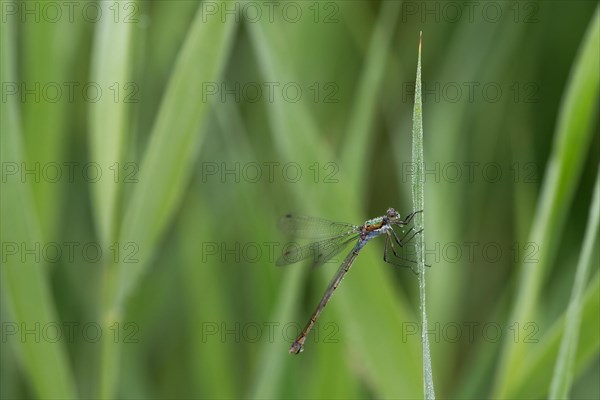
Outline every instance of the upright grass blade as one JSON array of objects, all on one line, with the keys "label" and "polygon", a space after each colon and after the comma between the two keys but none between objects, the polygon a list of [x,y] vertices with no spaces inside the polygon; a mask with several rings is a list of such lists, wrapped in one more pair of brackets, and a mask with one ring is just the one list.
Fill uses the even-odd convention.
[{"label": "upright grass blade", "polygon": [[413,203],[415,211],[421,210],[423,211],[415,215],[414,229],[422,232],[415,236],[415,244],[419,274],[420,301],[421,317],[421,334],[423,350],[423,376],[424,394],[426,399],[435,399],[435,393],[432,375],[431,358],[428,334],[426,303],[425,278],[425,260],[424,233],[423,229],[424,225],[424,162],[423,139],[422,101],[421,84],[421,61],[422,31],[420,34],[415,90],[415,97],[413,117],[412,161],[416,167],[416,171],[413,177],[412,187],[413,191]]},{"label": "upright grass blade", "polygon": [[340,156],[343,164],[348,166],[347,175],[353,177],[357,187],[364,187],[368,169],[366,166],[372,142],[370,134],[375,116],[377,97],[380,92],[380,86],[385,76],[385,68],[397,20],[401,13],[402,1],[386,1],[381,4],[378,19],[374,26],[367,52],[364,59],[365,63],[357,92],[354,97],[355,101],[348,125],[348,133],[344,143],[344,148]]},{"label": "upright grass blade", "polygon": [[[40,229],[45,241],[53,241],[57,238],[63,225],[63,201],[69,185],[66,179],[49,180],[44,178],[44,170],[46,166],[59,165],[67,161],[69,135],[72,121],[77,120],[77,115],[73,111],[78,108],[62,88],[64,83],[78,84],[70,73],[82,61],[77,56],[85,37],[83,33],[85,26],[77,17],[70,21],[65,18],[59,18],[55,21],[44,18],[37,20],[27,18],[19,22],[19,56],[22,61],[16,77],[28,88],[30,93],[21,103],[23,150],[24,161],[31,168],[41,169],[37,179],[30,180],[34,205],[37,211]],[[28,7],[27,3],[12,3],[2,2],[2,7],[18,7]],[[58,87],[55,98],[54,93],[47,93],[43,88]],[[17,18],[16,14],[11,15],[3,8],[3,18]],[[75,86],[74,91],[81,90],[81,86]]]},{"label": "upright grass blade", "polygon": [[[138,263],[127,263],[123,260],[116,264],[107,266],[102,321],[108,326],[121,319],[124,302],[135,286],[151,259],[159,240],[178,206],[191,173],[191,169],[205,130],[208,104],[203,97],[203,83],[214,82],[222,73],[230,50],[235,24],[235,18],[227,18],[224,22],[218,15],[208,16],[199,8],[180,52],[154,125],[149,143],[142,160],[138,183],[132,191],[130,200],[126,206],[119,238],[121,244],[133,244],[138,251],[136,256]],[[113,397],[118,372],[118,344],[103,339],[100,397]],[[228,6],[224,2],[220,7]]]},{"label": "upright grass blade", "polygon": [[[96,27],[92,62],[91,80],[103,88],[113,88],[113,95],[102,96],[97,102],[90,104],[90,118],[89,123],[91,160],[99,164],[102,171],[106,173],[113,172],[114,176],[100,180],[92,186],[92,200],[98,235],[105,249],[116,236],[117,201],[119,193],[118,189],[124,182],[125,167],[121,162],[123,147],[127,137],[127,94],[134,84],[129,82],[131,53],[130,44],[134,24],[121,21],[116,21],[112,18],[102,18]],[[105,15],[110,15],[110,8],[115,8],[111,2],[100,2],[99,6]]]},{"label": "upright grass blade", "polygon": [[218,16],[205,17],[200,7],[181,50],[158,114],[147,149],[141,162],[139,183],[135,187],[128,203],[119,237],[121,242],[136,242],[139,247],[138,257],[141,261],[133,267],[121,265],[118,269],[120,274],[116,296],[112,301],[114,306],[120,306],[136,282],[138,275],[151,259],[156,245],[180,201],[203,136],[206,132],[203,128],[207,115],[208,104],[203,97],[203,83],[212,82],[221,76],[230,50],[235,24],[235,18],[227,18],[224,23]]},{"label": "upright grass blade", "polygon": [[[192,393],[202,393],[205,398],[219,399],[241,398],[239,378],[230,367],[240,358],[233,346],[222,343],[213,343],[203,339],[206,323],[219,323],[235,319],[233,312],[227,301],[207,301],[207,299],[217,299],[231,287],[219,265],[210,265],[203,261],[204,250],[197,241],[181,240],[179,244],[182,250],[183,264],[183,295],[189,305],[186,317],[191,339],[188,348],[190,355],[189,367],[194,371]],[[211,214],[212,210],[207,205],[200,188],[191,188],[187,195],[181,211],[178,223],[181,237],[195,237],[201,240],[214,239],[211,235],[211,231],[218,223]]]},{"label": "upright grass blade", "polygon": [[594,247],[597,243],[598,231],[600,216],[600,169],[599,171],[590,208],[590,216],[584,239],[581,256],[578,263],[570,301],[567,310],[565,328],[562,339],[559,355],[556,362],[549,397],[552,399],[567,398],[572,384],[574,364],[578,345],[578,338],[581,322],[582,297],[589,272],[592,265],[592,256]]},{"label": "upright grass blade", "polygon": [[[441,54],[442,60],[436,69],[434,65],[423,84],[423,91],[434,82],[494,81],[501,73],[503,65],[491,62],[497,52],[510,58],[510,50],[519,42],[519,35],[513,32],[518,30],[513,23],[508,28],[503,24],[481,26],[468,24],[458,24],[451,37],[438,43],[438,49],[423,53],[425,61],[433,53]],[[473,115],[482,115],[474,112],[475,103],[463,100],[453,104],[446,100],[434,102],[431,94],[424,91],[424,99],[428,112],[423,117],[429,133],[423,140],[428,143],[426,167],[430,170],[438,166],[442,169],[446,166],[479,160],[477,155],[469,151],[473,128]],[[426,214],[428,221],[435,221],[434,229],[426,229],[427,242],[433,247],[439,244],[441,249],[461,238],[465,239],[466,227],[472,219],[465,207],[465,194],[476,188],[465,179],[457,183],[451,182],[447,179],[432,179],[432,174],[426,171],[425,180],[434,184],[424,186],[428,197]],[[465,320],[465,293],[470,291],[471,266],[463,258],[457,263],[444,256],[442,251],[436,251],[432,273],[428,274],[427,283],[429,298],[443,299],[443,301],[430,301],[427,308],[429,320],[443,325]],[[464,356],[460,347],[446,340],[439,340],[434,344],[436,357],[432,361],[432,369],[447,371],[455,368],[450,365]],[[437,374],[435,381],[437,391],[448,392],[455,383],[455,378],[448,374]],[[392,120],[399,126],[410,119],[410,115],[396,117]],[[395,147],[406,144],[400,141],[401,135],[395,135]],[[404,167],[401,160],[396,164],[399,177]],[[428,41],[427,50],[436,41]],[[495,39],[502,36],[501,42]]]},{"label": "upright grass blade", "polygon": [[[535,310],[545,274],[553,260],[565,219],[581,174],[584,160],[589,149],[589,143],[594,133],[592,127],[596,116],[600,75],[600,16],[598,7],[592,18],[572,70],[557,122],[557,128],[554,142],[530,235],[529,242],[536,243],[539,249],[538,263],[521,266],[519,284],[512,314],[509,322],[523,323],[535,319]],[[492,396],[496,398],[505,398],[520,366],[526,355],[526,344],[522,342],[515,342],[506,337],[504,344],[503,358],[497,373],[495,385]]]},{"label": "upright grass blade", "polygon": [[[541,398],[547,396],[549,389],[548,383],[552,380],[553,369],[546,366],[553,364],[558,357],[561,341],[564,334],[568,317],[568,310],[550,327],[540,340],[538,347],[526,360],[521,367],[514,383],[507,392],[507,398]],[[597,359],[600,349],[600,338],[597,329],[580,329],[577,336],[578,346],[575,352],[573,368],[575,375],[581,373],[593,360]],[[600,324],[600,273],[596,272],[595,276],[591,278],[583,295],[581,312],[582,320],[586,322],[586,327],[593,327],[597,328]]]},{"label": "upright grass blade", "polygon": [[[52,341],[44,337],[40,341],[40,332],[45,332],[49,326],[60,326],[43,263],[34,259],[35,255],[30,255],[24,259],[16,254],[9,256],[10,246],[40,246],[42,236],[32,198],[31,188],[27,181],[21,181],[19,174],[11,176],[5,175],[5,165],[20,165],[24,160],[19,111],[13,98],[8,98],[2,105],[0,124],[1,135],[0,152],[3,168],[3,181],[0,195],[2,208],[0,241],[2,245],[3,258],[0,273],[1,279],[2,297],[13,321],[3,324],[3,345],[6,337],[9,344],[14,344],[24,370],[33,386],[32,390],[40,398],[77,398],[75,385],[62,340]],[[15,82],[16,78],[14,61],[16,60],[14,26],[12,22],[3,22],[0,28],[0,81],[5,82]],[[6,334],[10,326],[15,329],[16,336]],[[25,331],[33,332],[22,336]]]}]

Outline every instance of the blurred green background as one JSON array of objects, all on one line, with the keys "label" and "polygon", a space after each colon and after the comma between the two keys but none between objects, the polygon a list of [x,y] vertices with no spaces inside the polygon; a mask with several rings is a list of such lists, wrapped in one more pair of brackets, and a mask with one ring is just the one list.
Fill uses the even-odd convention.
[{"label": "blurred green background", "polygon": [[[367,246],[333,298],[299,357],[286,351],[316,305],[342,256],[314,271],[302,264],[277,269],[274,262],[288,240],[277,228],[278,217],[289,211],[359,224],[393,206],[404,215],[412,211],[411,131],[419,31],[423,31],[422,63],[425,166],[425,239],[429,336],[436,394],[442,398],[542,398],[566,375],[572,398],[599,398],[600,293],[597,228],[588,228],[600,153],[598,129],[599,26],[598,1],[509,2],[416,2],[382,1],[203,2],[201,1],[1,2],[2,159],[1,396],[9,398],[423,398],[418,278],[408,270],[383,263],[383,239]],[[554,371],[565,324],[574,327],[580,314],[581,321],[567,374]],[[581,313],[566,310],[573,293],[581,299]],[[578,264],[584,285],[574,285]],[[591,244],[592,253],[582,251],[583,241]]]}]

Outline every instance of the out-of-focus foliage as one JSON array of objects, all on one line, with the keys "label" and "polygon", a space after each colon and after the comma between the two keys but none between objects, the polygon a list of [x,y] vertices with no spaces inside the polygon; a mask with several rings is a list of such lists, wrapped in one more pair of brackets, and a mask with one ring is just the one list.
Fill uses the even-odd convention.
[{"label": "out-of-focus foliage", "polygon": [[[578,261],[582,250],[599,160],[598,109],[599,45],[597,1],[514,2],[451,2],[349,1],[329,2],[177,1],[27,2],[3,1],[0,43],[2,194],[0,391],[2,398],[417,398],[423,396],[418,278],[408,270],[383,263],[383,240],[367,245],[321,317],[301,356],[289,356],[287,348],[314,308],[342,256],[311,272],[306,264],[275,268],[275,260],[289,241],[277,228],[278,217],[290,211],[359,224],[393,206],[403,214],[412,211],[411,131],[419,31],[423,31],[422,66],[425,175],[425,240],[429,337],[436,393],[442,398],[545,397],[550,390]],[[600,295],[597,238],[590,271],[580,292],[582,322],[573,361],[572,398],[599,398]]]}]

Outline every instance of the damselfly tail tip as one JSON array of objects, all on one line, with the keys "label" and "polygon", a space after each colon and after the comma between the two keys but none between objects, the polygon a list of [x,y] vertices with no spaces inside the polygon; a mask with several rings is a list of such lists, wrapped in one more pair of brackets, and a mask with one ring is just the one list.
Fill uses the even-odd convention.
[{"label": "damselfly tail tip", "polygon": [[304,350],[302,344],[297,340],[296,339],[290,348],[289,351],[290,354],[298,354]]}]

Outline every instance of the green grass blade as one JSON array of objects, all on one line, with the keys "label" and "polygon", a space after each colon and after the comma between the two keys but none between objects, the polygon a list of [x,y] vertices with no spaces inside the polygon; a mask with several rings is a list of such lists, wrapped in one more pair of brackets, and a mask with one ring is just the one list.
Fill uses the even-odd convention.
[{"label": "green grass blade", "polygon": [[206,18],[199,9],[180,54],[156,120],[149,143],[140,167],[139,182],[134,189],[126,210],[119,237],[121,242],[135,242],[139,247],[138,257],[140,261],[135,268],[127,267],[120,268],[121,277],[118,281],[119,288],[113,304],[120,305],[136,281],[140,271],[150,260],[157,242],[170,220],[180,201],[192,169],[199,146],[206,129],[201,129],[207,118],[208,103],[203,98],[202,83],[215,81],[221,76],[230,50],[236,19],[228,18],[224,23],[218,16]]},{"label": "green grass blade", "polygon": [[[208,103],[203,98],[203,83],[215,81],[221,76],[230,50],[235,24],[235,18],[228,18],[225,22],[216,16],[205,16],[199,7],[180,52],[157,116],[148,146],[141,163],[138,183],[132,191],[131,197],[126,207],[119,238],[120,244],[133,243],[138,250],[136,256],[138,263],[122,263],[108,267],[107,271],[103,312],[103,323],[109,326],[122,318],[123,303],[135,286],[141,274],[150,261],[159,240],[180,202],[192,170],[197,152],[206,129]],[[100,390],[100,397],[112,397],[118,374],[118,344],[103,340],[103,355]],[[227,7],[224,2],[220,7]]]},{"label": "green grass blade", "polygon": [[368,171],[367,165],[368,157],[372,143],[372,127],[375,116],[377,97],[380,92],[380,86],[385,76],[385,68],[397,20],[400,14],[401,1],[388,1],[381,4],[379,17],[374,26],[368,50],[365,56],[365,63],[364,70],[360,79],[350,119],[348,125],[348,133],[345,138],[343,150],[341,156],[341,162],[348,167],[347,174],[353,177],[357,186],[363,187]]},{"label": "green grass blade", "polygon": [[[96,27],[94,47],[92,57],[91,80],[103,88],[112,88],[114,92],[101,97],[97,102],[90,104],[90,115],[89,124],[91,160],[99,164],[102,172],[118,172],[115,176],[100,180],[92,186],[92,200],[98,235],[106,249],[116,236],[117,203],[119,188],[123,182],[123,166],[121,162],[124,144],[127,137],[127,117],[128,105],[125,101],[125,96],[131,84],[127,82],[130,75],[131,48],[130,47],[133,23],[115,22],[114,18],[102,18]],[[112,3],[102,2],[98,4],[105,15],[110,15]]]},{"label": "green grass blade", "polygon": [[[235,319],[226,301],[207,301],[207,299],[217,299],[230,288],[221,268],[217,266],[199,262],[205,254],[196,241],[181,240],[182,256],[185,260],[183,269],[184,291],[183,295],[188,299],[189,309],[187,319],[190,329],[189,353],[191,353],[190,366],[195,373],[193,390],[207,398],[218,399],[237,398],[241,396],[238,377],[231,372],[231,367],[239,357],[235,347],[222,342],[213,343],[202,339],[206,323],[218,323]],[[188,194],[179,219],[180,235],[186,237],[212,238],[211,231],[218,223],[203,199],[200,189],[191,189]],[[200,225],[197,221],[203,221]]]},{"label": "green grass blade", "polygon": [[[32,197],[32,190],[27,181],[21,181],[18,175],[9,177],[2,183],[1,198],[1,240],[3,251],[3,260],[0,272],[2,289],[2,297],[13,321],[10,321],[18,333],[9,340],[10,345],[14,344],[25,372],[33,386],[33,391],[40,398],[76,398],[76,387],[62,341],[40,340],[40,331],[44,331],[49,324],[60,326],[43,262],[33,260],[33,255],[24,259],[15,255],[10,256],[5,252],[10,244],[32,247],[41,243],[42,237]],[[2,103],[2,116],[0,120],[1,140],[0,152],[3,166],[10,164],[19,165],[24,161],[19,111],[13,97]],[[12,82],[16,80],[14,61],[16,57],[14,25],[10,22],[2,23],[0,29],[1,73],[0,78],[2,82]],[[21,332],[26,329],[35,333],[22,336]],[[3,325],[3,333],[8,328]]]},{"label": "green grass blade", "polygon": [[[413,116],[412,161],[416,167],[416,172],[413,176],[413,203],[415,211],[423,210],[415,216],[414,227],[416,231],[422,231],[424,226],[424,162],[423,139],[422,99],[421,86],[421,56],[422,34],[421,32],[419,43],[417,69],[416,76],[414,109]],[[423,351],[423,373],[424,395],[426,399],[435,399],[435,394],[432,373],[430,347],[429,344],[426,305],[425,276],[425,260],[424,231],[415,236],[415,243],[419,275],[421,322],[422,323],[421,332]]]},{"label": "green grass blade", "polygon": [[[59,90],[56,98],[42,90],[33,90],[38,93],[21,100],[23,151],[24,160],[30,169],[37,163],[41,168],[40,179],[31,180],[33,201],[37,211],[39,224],[44,240],[49,241],[57,239],[63,222],[63,201],[69,185],[65,180],[52,181],[44,178],[44,166],[60,164],[67,161],[68,149],[65,144],[70,140],[70,124],[79,117],[74,111],[76,107],[63,90]],[[28,88],[49,87],[73,80],[71,72],[82,60],[77,58],[77,51],[84,40],[83,30],[86,26],[76,19],[69,21],[65,19],[50,21],[43,18],[35,23],[30,20],[20,25],[19,57],[22,61],[16,78],[21,80]],[[3,1],[3,6],[10,4]]]},{"label": "green grass blade", "polygon": [[[554,364],[558,356],[562,338],[565,331],[565,325],[568,318],[568,310],[547,330],[541,339],[536,349],[524,363],[517,374],[516,381],[509,389],[507,393],[507,398],[541,398],[547,396],[549,388],[548,383],[552,380],[553,369],[546,366]],[[581,329],[578,334],[578,346],[575,353],[574,370],[576,376],[598,357],[600,350],[600,338],[597,329]],[[600,275],[597,271],[595,276],[591,278],[583,296],[582,309],[581,315],[587,326],[597,328],[600,324]]]},{"label": "green grass blade", "polygon": [[[284,368],[291,356],[286,351],[288,344],[280,340],[268,344],[268,348],[264,349],[257,364],[264,367],[258,371],[257,376],[251,389],[251,398],[261,399],[262,398],[279,398],[280,383],[283,379]],[[285,321],[290,315],[294,315],[293,311],[295,307],[295,299],[301,294],[301,290],[300,284],[304,281],[300,278],[303,272],[301,268],[295,268],[282,282],[281,295],[276,308],[272,313],[274,321]]]},{"label": "green grass blade", "polygon": [[581,255],[577,267],[575,279],[572,290],[571,299],[567,310],[565,330],[562,339],[559,355],[555,365],[554,375],[549,397],[553,399],[563,398],[567,398],[573,381],[573,374],[574,362],[578,344],[578,336],[581,324],[581,300],[589,272],[592,265],[592,255],[594,247],[597,242],[599,221],[600,219],[600,170],[599,170],[590,209],[590,216],[584,239]]},{"label": "green grass blade", "polygon": [[[306,156],[307,159],[333,159],[333,153],[329,147],[321,145],[318,135],[318,126],[306,107],[302,107],[301,103],[294,104],[284,103],[280,101],[275,101],[268,104],[273,133],[273,140],[277,151],[286,159],[293,159]],[[250,24],[249,35],[259,62],[264,78],[269,79],[276,79],[280,82],[294,82],[298,81],[296,74],[289,62],[286,51],[288,48],[281,42],[282,38],[274,34],[274,30],[269,30],[271,24]],[[301,136],[280,134],[292,129],[301,132]]]},{"label": "green grass blade", "polygon": [[[510,322],[524,323],[533,319],[545,273],[552,263],[568,210],[578,183],[593,134],[592,126],[596,117],[600,74],[600,15],[597,7],[575,62],[560,111],[553,149],[548,165],[530,235],[529,242],[536,243],[539,248],[538,263],[522,266],[518,290]],[[505,339],[503,357],[497,373],[493,397],[503,398],[512,384],[514,373],[526,356],[526,344]]]},{"label": "green grass blade", "polygon": [[[432,48],[437,41],[428,39],[424,60],[436,60],[435,53],[442,54],[439,66],[429,65],[432,70],[424,81],[424,86],[430,89],[433,82],[463,82],[474,80],[483,82],[496,80],[505,66],[501,63],[494,62],[497,53],[505,55],[499,59],[511,59],[511,51],[519,44],[518,25],[499,25],[485,27],[467,24],[458,24],[450,37],[437,42],[437,49]],[[430,170],[438,164],[442,168],[451,164],[487,160],[469,151],[476,129],[472,126],[473,122],[490,116],[489,111],[476,112],[477,102],[461,101],[451,104],[447,100],[436,102],[430,93],[423,92],[427,112],[423,117],[429,134],[423,139],[430,144],[426,150],[426,165]],[[465,207],[465,199],[479,187],[462,179],[458,184],[445,179],[435,179],[435,183],[425,186],[427,197],[426,243],[433,247],[438,243],[444,248],[447,244],[466,239],[465,232],[473,219],[471,211]],[[466,318],[465,293],[472,293],[470,280],[473,272],[465,261],[451,266],[446,257],[435,258],[427,255],[432,263],[431,273],[427,277],[427,287],[429,295],[428,314],[430,320],[443,326]],[[448,393],[456,382],[456,378],[442,371],[453,370],[452,360],[463,359],[463,350],[454,343],[442,340],[430,343],[436,356],[432,361],[432,368],[436,374],[435,385],[438,393]],[[395,116],[395,125],[410,129],[410,114]],[[402,135],[395,134],[394,144],[397,150],[407,146],[407,142],[401,142]],[[396,169],[400,177],[407,157],[399,158]],[[441,36],[426,29],[428,38]],[[427,182],[434,182],[431,174],[426,175]],[[502,36],[501,42],[494,39]],[[428,72],[427,63],[423,71]]]}]

